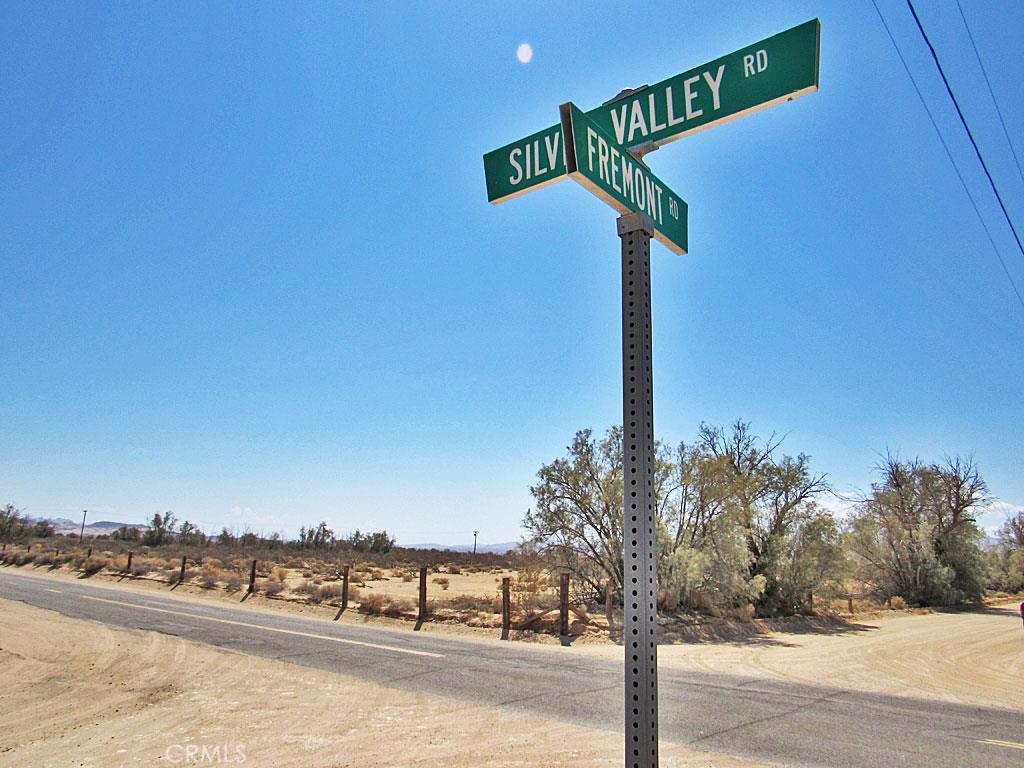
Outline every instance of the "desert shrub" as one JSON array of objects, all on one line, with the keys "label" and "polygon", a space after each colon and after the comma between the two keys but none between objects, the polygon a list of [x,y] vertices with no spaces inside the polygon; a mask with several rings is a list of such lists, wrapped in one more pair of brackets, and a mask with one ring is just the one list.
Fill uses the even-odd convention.
[{"label": "desert shrub", "polygon": [[513,608],[518,611],[524,611],[539,607],[548,591],[550,581],[547,572],[541,568],[531,567],[523,567],[518,572],[515,577],[511,579],[510,588],[510,602]]},{"label": "desert shrub", "polygon": [[281,582],[285,582],[287,578],[288,572],[286,568],[279,566],[274,566],[272,570],[272,574],[274,578]]},{"label": "desert shrub", "polygon": [[[173,585],[178,583],[180,575],[180,568],[172,566],[167,566],[163,571],[163,576],[168,583]],[[186,570],[186,582],[189,578],[188,573]]]},{"label": "desert shrub", "polygon": [[448,590],[450,585],[450,580],[446,577],[433,577],[432,582],[441,586],[442,590]]},{"label": "desert shrub", "polygon": [[279,595],[284,589],[284,583],[272,576],[263,583],[263,591],[269,596]]},{"label": "desert shrub", "polygon": [[486,597],[467,595],[458,595],[449,599],[443,603],[443,607],[459,611],[487,612],[500,614],[502,610],[502,601],[500,595],[491,597]]},{"label": "desert shrub", "polygon": [[414,577],[414,573],[407,571],[401,572],[401,578],[403,582],[407,583],[413,581]]},{"label": "desert shrub", "polygon": [[308,602],[317,604],[326,600],[339,599],[343,590],[340,585],[335,583],[329,584],[317,584],[316,581],[308,580],[300,585],[296,591],[306,596]]},{"label": "desert shrub", "polygon": [[359,600],[358,611],[369,615],[382,613],[386,603],[386,599],[384,595],[379,593],[368,593]]},{"label": "desert shrub", "polygon": [[902,610],[906,608],[907,604],[905,600],[900,596],[896,595],[891,597],[890,604],[891,608],[895,610]]},{"label": "desert shrub", "polygon": [[369,580],[385,580],[384,572],[380,569],[375,568],[370,571]]},{"label": "desert shrub", "polygon": [[333,600],[340,599],[342,592],[342,588],[340,584],[334,583],[329,584],[324,584],[318,588],[317,596],[319,601]]},{"label": "desert shrub", "polygon": [[231,592],[236,592],[242,589],[243,584],[243,580],[240,574],[236,572],[229,572],[224,576],[223,581],[226,589]]},{"label": "desert shrub", "polygon": [[462,570],[460,566],[455,564],[449,564],[447,568],[448,573],[458,575],[462,573]]},{"label": "desert shrub", "polygon": [[227,574],[220,569],[216,569],[206,565],[201,569],[200,576],[200,582],[203,587],[209,589],[215,588],[219,581],[224,580]]},{"label": "desert shrub", "polygon": [[397,618],[416,610],[416,607],[410,600],[398,598],[400,599],[392,599],[386,602],[383,609],[383,614],[390,617]]},{"label": "desert shrub", "polygon": [[159,572],[169,565],[166,560],[155,558],[145,557],[147,558],[133,558],[132,571],[132,576],[144,576],[150,573]]},{"label": "desert shrub", "polygon": [[55,559],[53,553],[44,551],[39,553],[34,560],[35,565],[40,566],[53,565]]},{"label": "desert shrub", "polygon": [[313,577],[313,575],[314,575],[312,570],[308,568],[302,570],[302,574],[303,578],[309,579]]},{"label": "desert shrub", "polygon": [[80,569],[84,576],[90,577],[106,568],[108,564],[107,558],[94,555],[84,559],[81,564]]}]

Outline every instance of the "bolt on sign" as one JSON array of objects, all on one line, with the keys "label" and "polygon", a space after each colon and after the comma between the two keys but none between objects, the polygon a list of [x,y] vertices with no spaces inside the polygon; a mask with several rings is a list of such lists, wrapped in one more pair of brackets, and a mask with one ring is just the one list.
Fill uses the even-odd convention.
[{"label": "bolt on sign", "polygon": [[[695,68],[683,72],[654,85],[644,86],[619,99],[586,112],[586,116],[622,147],[632,147],[649,142],[658,147],[684,136],[818,90],[820,22],[814,19]],[[484,155],[485,176],[489,203],[498,203],[566,178],[565,152],[566,148],[561,124],[556,124]]]}]

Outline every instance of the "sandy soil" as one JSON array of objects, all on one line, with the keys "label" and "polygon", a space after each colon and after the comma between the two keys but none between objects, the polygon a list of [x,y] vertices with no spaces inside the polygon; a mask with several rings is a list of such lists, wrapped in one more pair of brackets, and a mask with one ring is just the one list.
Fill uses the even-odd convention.
[{"label": "sandy soil", "polygon": [[[444,600],[462,595],[478,597],[500,597],[501,581],[503,576],[515,577],[515,571],[501,571],[497,573],[486,572],[453,574],[447,573],[428,573],[428,594],[431,599]],[[404,581],[399,577],[394,576],[391,571],[384,571],[388,579],[366,581],[364,586],[360,587],[360,591],[380,592],[390,596],[405,598],[414,601],[418,598],[418,573],[409,581]],[[441,579],[448,580],[447,590],[435,580]]]},{"label": "sandy soil", "polygon": [[[834,621],[747,622],[744,629],[729,626],[716,637],[696,639],[658,647],[660,666],[747,675],[857,690],[1024,710],[1024,629],[1015,603],[977,610],[921,613],[890,612],[848,622]],[[622,650],[617,647],[591,645],[579,652],[618,658]]]},{"label": "sandy soil", "polygon": [[[320,768],[347,766],[445,766],[449,768],[476,768],[486,766],[621,766],[620,735],[557,723],[527,715],[397,690],[336,675],[195,644],[161,634],[111,628],[101,624],[70,619],[20,603],[0,600],[0,723],[0,763],[9,768],[45,768],[49,767],[114,768],[119,766],[243,764],[249,766]],[[664,744],[661,752],[664,766],[713,766],[719,768],[751,768],[757,764]]]}]

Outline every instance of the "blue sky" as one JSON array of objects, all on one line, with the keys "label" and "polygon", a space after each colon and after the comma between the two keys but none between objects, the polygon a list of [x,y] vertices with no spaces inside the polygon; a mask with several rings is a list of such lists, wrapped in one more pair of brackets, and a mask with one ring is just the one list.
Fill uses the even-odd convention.
[{"label": "blue sky", "polygon": [[[339,531],[387,527],[405,541],[515,540],[538,466],[562,453],[577,428],[603,429],[621,419],[618,246],[613,211],[569,181],[493,207],[486,203],[481,154],[555,122],[562,101],[593,107],[627,86],[652,83],[817,16],[822,24],[820,92],[673,143],[649,158],[651,168],[689,203],[690,254],[653,247],[656,432],[666,442],[693,438],[700,424],[750,420],[759,434],[784,433],[788,452],[806,452],[841,492],[867,489],[881,451],[932,460],[972,452],[996,497],[1023,505],[1024,314],[870,2],[712,3],[576,4],[72,4],[4,3],[0,8],[0,274],[4,303],[0,337],[0,498],[39,514],[139,520],[166,509],[205,525],[287,531],[323,518]],[[921,2],[919,10],[1019,230],[1024,226],[1024,190],[954,2]],[[1024,291],[1024,266],[905,4],[878,1],[1015,279]],[[963,4],[1019,156],[1024,152],[1024,65],[1019,44],[1024,7],[1010,1]],[[525,40],[535,53],[525,66],[514,55]]]}]

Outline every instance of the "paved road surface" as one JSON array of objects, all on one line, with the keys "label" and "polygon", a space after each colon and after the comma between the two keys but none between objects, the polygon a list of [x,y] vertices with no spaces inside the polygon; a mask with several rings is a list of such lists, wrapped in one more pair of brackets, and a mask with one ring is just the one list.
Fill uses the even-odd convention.
[{"label": "paved road surface", "polygon": [[[474,643],[442,636],[259,612],[102,588],[85,583],[36,578],[7,567],[0,571],[0,597],[111,625],[163,632],[198,642],[369,680],[403,689],[439,695],[478,704],[505,707],[571,723],[617,731],[622,727],[621,665],[584,656],[570,648]],[[659,675],[661,739],[710,751],[795,766],[890,768],[897,766],[1019,768],[1024,764],[1024,712],[928,701],[760,679],[756,677],[663,669]]]}]

